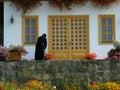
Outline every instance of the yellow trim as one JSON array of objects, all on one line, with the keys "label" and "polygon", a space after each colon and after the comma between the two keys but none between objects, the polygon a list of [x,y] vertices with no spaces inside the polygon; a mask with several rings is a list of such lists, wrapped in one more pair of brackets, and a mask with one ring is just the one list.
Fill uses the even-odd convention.
[{"label": "yellow trim", "polygon": [[[98,33],[99,37],[98,41],[99,39],[99,44],[102,45],[106,45],[113,44],[113,43],[115,40],[115,15],[110,15],[112,14],[108,15],[98,15]],[[102,32],[101,25],[102,21],[100,20],[103,18],[111,18],[112,20],[112,32],[113,38],[112,36],[113,40],[112,42],[107,41],[109,42],[103,42],[102,39]]]},{"label": "yellow trim", "polygon": [[35,45],[36,41],[35,43],[25,43],[25,27],[24,29],[25,25],[25,19],[28,19],[26,18],[31,19],[35,19],[36,21],[36,40],[37,42],[38,34],[39,26],[38,25],[39,21],[39,17],[37,16],[22,16],[22,43],[25,47],[25,45],[30,46]]}]

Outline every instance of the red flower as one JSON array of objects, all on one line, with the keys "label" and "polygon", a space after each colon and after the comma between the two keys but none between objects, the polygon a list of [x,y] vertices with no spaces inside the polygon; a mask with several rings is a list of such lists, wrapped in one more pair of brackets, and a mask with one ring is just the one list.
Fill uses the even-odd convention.
[{"label": "red flower", "polygon": [[0,90],[2,90],[2,87],[0,87]]},{"label": "red flower", "polygon": [[40,90],[42,90],[42,87],[40,87]]},{"label": "red flower", "polygon": [[94,60],[97,56],[96,53],[92,53],[90,54],[86,54],[85,57],[86,59],[90,59]]},{"label": "red flower", "polygon": [[97,85],[97,82],[93,81],[89,84],[92,85]]},{"label": "red flower", "polygon": [[45,57],[46,57],[47,60],[51,60],[52,59],[52,55],[47,53]]}]

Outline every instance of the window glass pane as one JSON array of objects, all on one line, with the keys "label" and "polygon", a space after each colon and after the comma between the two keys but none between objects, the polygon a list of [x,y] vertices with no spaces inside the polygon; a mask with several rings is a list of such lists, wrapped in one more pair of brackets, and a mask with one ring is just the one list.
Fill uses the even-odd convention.
[{"label": "window glass pane", "polygon": [[32,34],[35,34],[36,32],[35,28],[32,28],[31,31]]},{"label": "window glass pane", "polygon": [[102,18],[102,23],[103,25],[106,24],[106,18]]},{"label": "window glass pane", "polygon": [[108,32],[111,33],[112,33],[112,26],[108,26]]},{"label": "window glass pane", "polygon": [[102,33],[106,33],[106,26],[102,26]]},{"label": "window glass pane", "polygon": [[30,36],[28,34],[26,37],[26,42],[30,42]]},{"label": "window glass pane", "polygon": [[38,25],[37,27],[38,24],[37,19],[38,21],[38,16],[24,16],[26,17],[22,17],[24,18],[24,23],[26,24],[22,25],[25,27],[23,27],[25,31],[23,35],[24,35],[24,43],[27,44],[31,44],[35,43],[37,38],[37,34],[38,28],[37,29]]},{"label": "window glass pane", "polygon": [[111,25],[112,25],[112,18],[108,18],[108,24]]},{"label": "window glass pane", "polygon": [[108,41],[112,41],[112,34],[108,34]]},{"label": "window glass pane", "polygon": [[25,25],[28,26],[30,26],[30,19],[26,19],[25,21]]},{"label": "window glass pane", "polygon": [[100,15],[99,19],[100,17],[99,27],[100,31],[99,35],[101,36],[99,37],[101,41],[100,40],[101,43],[112,44],[113,43],[113,39],[112,39],[115,34],[114,30],[115,32],[114,24],[115,26],[114,20],[115,22],[115,16],[113,15]]},{"label": "window glass pane", "polygon": [[27,27],[26,30],[25,34],[30,34],[30,28]]},{"label": "window glass pane", "polygon": [[102,34],[102,41],[107,41],[107,35],[106,34]]},{"label": "window glass pane", "polygon": [[35,19],[32,19],[31,22],[32,26],[34,26],[35,28],[36,23]]},{"label": "window glass pane", "polygon": [[36,36],[34,35],[32,36],[31,37],[31,42],[35,42],[36,40]]}]

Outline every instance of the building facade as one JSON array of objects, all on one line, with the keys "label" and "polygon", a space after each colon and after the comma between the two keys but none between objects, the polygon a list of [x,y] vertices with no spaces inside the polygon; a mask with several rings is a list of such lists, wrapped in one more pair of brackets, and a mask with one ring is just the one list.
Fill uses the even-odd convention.
[{"label": "building facade", "polygon": [[[3,21],[1,21],[2,29],[2,34],[0,34],[1,40],[2,40],[1,45],[3,45],[7,47],[12,44],[19,44],[24,46],[29,53],[29,54],[23,57],[24,58],[30,60],[30,59],[34,59],[35,48],[35,44],[38,36],[40,36],[44,33],[48,34],[47,35],[48,44],[47,46],[46,53],[48,53],[52,54],[53,59],[56,60],[79,60],[84,59],[86,54],[91,53],[96,53],[97,55],[97,59],[103,59],[107,56],[107,52],[112,48],[113,48],[113,42],[116,40],[120,41],[119,40],[120,36],[120,32],[119,28],[120,24],[120,13],[119,15],[120,9],[119,11],[120,6],[120,2],[116,3],[118,4],[113,4],[110,8],[106,9],[101,9],[95,8],[89,3],[82,7],[79,7],[74,5],[72,6],[72,10],[68,11],[66,10],[60,11],[59,9],[55,8],[49,6],[47,1],[42,1],[42,5],[38,8],[37,8],[30,12],[23,15],[22,11],[17,11],[15,7],[11,5],[9,1],[4,1],[3,6],[3,11],[0,11],[4,14],[0,17],[3,17]],[[10,20],[12,16],[14,20],[12,24]]]}]

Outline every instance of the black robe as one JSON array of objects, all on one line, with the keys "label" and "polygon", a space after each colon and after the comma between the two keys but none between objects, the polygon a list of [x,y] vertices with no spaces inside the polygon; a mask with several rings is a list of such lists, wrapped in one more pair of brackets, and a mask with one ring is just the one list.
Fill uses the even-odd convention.
[{"label": "black robe", "polygon": [[46,47],[47,47],[47,39],[45,37],[41,36],[40,36],[37,41],[35,51],[35,60],[44,60],[44,56],[46,55],[44,55]]}]

